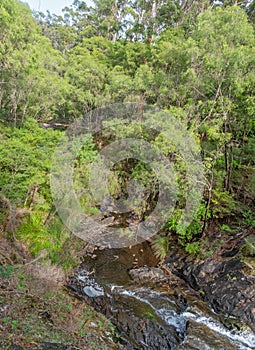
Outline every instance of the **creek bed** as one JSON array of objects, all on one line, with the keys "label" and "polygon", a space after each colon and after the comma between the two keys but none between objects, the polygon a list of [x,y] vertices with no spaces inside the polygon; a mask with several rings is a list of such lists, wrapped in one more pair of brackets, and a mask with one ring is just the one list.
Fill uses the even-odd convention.
[{"label": "creek bed", "polygon": [[[143,266],[157,266],[157,261],[153,255],[149,245],[145,242],[132,248],[96,250],[92,252],[69,280],[69,288],[77,295],[109,318],[116,328],[122,348],[127,350],[154,349],[164,350],[171,349],[190,350],[194,349],[205,350],[244,350],[255,349],[255,336],[253,332],[248,330],[239,331],[230,326],[227,328],[221,321],[221,316],[212,311],[204,301],[186,285],[182,281],[173,283],[169,280],[169,276],[162,271],[165,275],[165,280],[159,273],[154,281],[150,273],[148,279],[140,282],[131,279],[129,271],[142,266],[147,271],[151,269]],[[155,274],[160,269],[156,269],[151,271]]]}]

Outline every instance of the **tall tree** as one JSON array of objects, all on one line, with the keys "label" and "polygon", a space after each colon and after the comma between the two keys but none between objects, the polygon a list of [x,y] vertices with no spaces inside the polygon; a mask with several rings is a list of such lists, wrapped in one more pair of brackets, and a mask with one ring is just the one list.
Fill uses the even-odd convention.
[{"label": "tall tree", "polygon": [[40,27],[36,24],[28,7],[18,1],[8,0],[1,7],[1,12],[5,28],[0,32],[2,46],[1,47],[1,64],[0,69],[1,77],[0,106],[2,115],[9,116],[15,123],[18,119],[23,121],[26,115],[39,119],[41,118],[48,119],[55,117],[65,108],[65,94],[68,89],[68,85],[62,78],[65,61],[59,52],[53,49],[49,40],[42,35]]},{"label": "tall tree", "polygon": [[[223,9],[219,7],[212,11],[208,11],[198,17],[197,29],[194,33],[194,38],[197,42],[200,52],[199,61],[192,65],[196,72],[198,85],[196,85],[198,105],[197,110],[200,116],[200,121],[196,120],[200,130],[204,132],[210,142],[204,145],[209,158],[212,149],[217,160],[218,168],[217,173],[218,181],[224,177],[224,190],[228,192],[235,192],[236,174],[235,169],[245,161],[240,158],[240,151],[245,146],[248,133],[250,138],[254,138],[254,127],[252,122],[254,110],[253,104],[254,100],[253,95],[255,66],[253,57],[255,53],[254,48],[255,40],[253,28],[248,22],[245,12],[236,6]],[[224,163],[224,169],[219,165]]]}]

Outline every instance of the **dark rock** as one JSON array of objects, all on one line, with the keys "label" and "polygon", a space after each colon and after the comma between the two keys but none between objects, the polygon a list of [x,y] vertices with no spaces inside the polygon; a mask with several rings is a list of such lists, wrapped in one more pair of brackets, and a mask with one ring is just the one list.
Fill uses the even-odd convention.
[{"label": "dark rock", "polygon": [[187,257],[172,253],[166,260],[166,266],[179,276],[189,283],[192,288],[201,292],[204,298],[216,312],[220,313],[226,316],[231,316],[237,318],[242,322],[250,326],[255,332],[255,276],[249,275],[244,272],[245,265],[239,257],[232,257],[232,255],[237,255],[236,251],[241,245],[239,240],[231,251],[221,251],[221,255],[217,254],[212,258],[196,263],[195,258],[191,261],[187,262]]},{"label": "dark rock", "polygon": [[[69,278],[68,287],[72,290],[75,295],[81,297],[90,305],[110,319],[115,326],[117,332],[120,336],[120,340],[124,349],[129,350],[158,349],[167,350],[175,349],[177,345],[181,343],[185,337],[186,327],[185,320],[181,326],[174,324],[168,324],[165,320],[155,313],[155,311],[147,300],[143,300],[143,295],[139,293],[136,297],[134,293],[124,289],[123,292],[118,292],[119,287],[104,287],[105,291],[104,295],[89,298],[88,293],[83,293],[87,286],[92,286],[95,282],[97,288],[99,284],[95,281],[93,276],[83,268],[82,275],[77,274]],[[164,278],[162,274],[156,270],[160,278]],[[176,309],[173,309],[173,315],[177,314]],[[146,297],[149,291],[150,290],[146,290]]]},{"label": "dark rock", "polygon": [[227,257],[232,257],[238,254],[239,253],[239,249],[237,248],[233,249],[229,251],[226,251],[226,252],[222,254],[222,257],[226,258]]},{"label": "dark rock", "polygon": [[144,266],[144,267],[135,268],[130,270],[129,273],[131,277],[135,282],[142,283],[151,283],[149,284],[159,283],[165,281],[170,277],[164,273],[160,268]]}]

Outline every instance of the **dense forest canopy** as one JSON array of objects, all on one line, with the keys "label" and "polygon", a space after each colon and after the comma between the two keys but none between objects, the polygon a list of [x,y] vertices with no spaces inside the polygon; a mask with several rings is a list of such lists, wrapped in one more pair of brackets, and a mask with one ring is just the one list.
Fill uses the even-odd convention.
[{"label": "dense forest canopy", "polygon": [[[49,187],[50,158],[61,135],[61,131],[42,128],[53,123],[68,124],[92,109],[112,103],[136,102],[140,101],[169,111],[183,122],[199,143],[206,172],[204,199],[193,223],[181,237],[181,242],[189,246],[190,251],[200,246],[194,245],[214,219],[230,231],[231,224],[254,225],[255,189],[255,95],[255,52],[254,13],[255,1],[195,1],[153,0],[147,1],[107,0],[93,1],[93,6],[87,6],[86,2],[75,0],[72,6],[63,9],[63,15],[32,13],[26,4],[17,0],[2,0],[0,6],[0,121],[1,125],[0,164],[1,215],[5,231],[17,229],[18,208],[25,208],[31,212],[29,228],[21,225],[20,231],[26,238],[36,227],[40,234],[50,229],[48,218],[55,215]],[[86,162],[94,158],[95,146],[92,141],[82,149],[84,164],[77,163],[77,187],[81,188],[86,182],[87,173]],[[175,232],[176,222],[183,208],[181,204],[165,227],[166,232]],[[165,155],[170,157],[174,151],[166,146]],[[14,221],[10,229],[10,215]],[[43,243],[35,251],[43,248]]]}]

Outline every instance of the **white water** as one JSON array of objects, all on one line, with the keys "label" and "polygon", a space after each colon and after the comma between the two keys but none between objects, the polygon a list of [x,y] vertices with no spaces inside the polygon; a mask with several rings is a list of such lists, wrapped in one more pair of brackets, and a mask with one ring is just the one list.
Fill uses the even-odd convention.
[{"label": "white water", "polygon": [[[155,313],[158,316],[166,322],[167,324],[172,325],[180,332],[184,331],[186,321],[183,316],[177,313],[174,309],[175,303],[170,298],[165,295],[154,290],[141,288],[134,291],[123,289],[119,289],[118,292],[120,294],[129,296],[149,305]],[[150,299],[156,301],[160,299],[162,304],[165,300],[164,307],[158,308],[155,304],[150,301]],[[140,296],[144,291],[146,294],[146,298]]]},{"label": "white water", "polygon": [[[244,350],[248,350],[255,349],[255,334],[250,331],[242,331],[236,332],[228,330],[222,323],[215,318],[202,312],[198,308],[188,307],[183,313],[176,313],[174,306],[174,302],[168,296],[154,290],[142,288],[138,288],[134,290],[129,290],[122,287],[112,287],[112,292],[128,296],[147,304],[152,308],[155,313],[169,325],[173,325],[180,331],[182,331],[187,321],[192,321],[198,325],[202,325],[214,333],[215,339],[219,339],[223,338],[229,341],[230,345],[233,344],[233,349]],[[224,347],[213,348],[204,344],[203,349],[212,350],[225,350]],[[157,300],[161,299],[161,307],[157,308]],[[185,341],[183,344],[185,350]],[[202,327],[200,331],[204,331]],[[199,335],[203,338],[203,334]]]},{"label": "white water", "polygon": [[199,314],[194,314],[194,313],[187,310],[182,315],[188,320],[192,320],[197,323],[205,325],[206,327],[222,336],[232,340],[238,347],[238,349],[242,350],[255,349],[255,336],[252,332],[246,331],[234,332],[229,330],[225,327],[217,320],[212,318],[212,317]]}]

